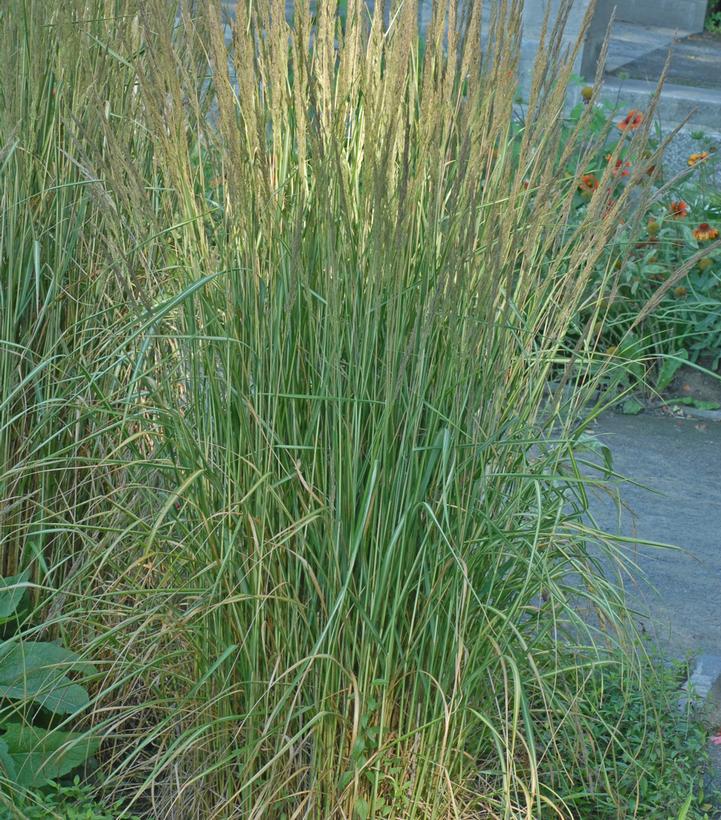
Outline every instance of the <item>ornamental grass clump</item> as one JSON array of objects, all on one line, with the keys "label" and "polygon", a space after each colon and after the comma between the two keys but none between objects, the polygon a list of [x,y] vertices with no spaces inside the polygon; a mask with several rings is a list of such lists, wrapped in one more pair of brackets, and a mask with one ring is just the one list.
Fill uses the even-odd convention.
[{"label": "ornamental grass clump", "polygon": [[[438,2],[421,40],[416,2],[398,3],[389,18],[359,1],[296,5],[289,23],[281,0],[237,4],[229,38],[216,4],[154,2],[11,2],[3,16],[1,53],[20,66],[2,91],[3,201],[0,252],[5,277],[1,480],[8,502],[1,526],[6,571],[30,566],[48,627],[99,669],[84,728],[103,740],[99,759],[105,788],[148,817],[380,817],[571,816],[575,800],[601,793],[611,806],[629,805],[610,758],[625,738],[595,744],[591,717],[605,663],[623,657],[624,681],[634,679],[633,645],[622,594],[600,567],[621,567],[622,552],[585,523],[586,488],[575,456],[583,439],[580,412],[605,376],[595,352],[602,326],[599,293],[613,291],[614,267],[594,291],[590,277],[620,222],[643,218],[648,177],[643,162],[650,111],[627,130],[628,184],[616,199],[615,160],[597,172],[581,222],[568,222],[574,199],[609,130],[588,142],[583,118],[570,136],[561,130],[565,96],[577,52],[563,52],[560,26],[550,25],[538,56],[524,122],[514,109],[521,37],[521,4],[497,3],[488,19],[478,3]],[[578,310],[597,303],[590,322],[567,342]]]}]

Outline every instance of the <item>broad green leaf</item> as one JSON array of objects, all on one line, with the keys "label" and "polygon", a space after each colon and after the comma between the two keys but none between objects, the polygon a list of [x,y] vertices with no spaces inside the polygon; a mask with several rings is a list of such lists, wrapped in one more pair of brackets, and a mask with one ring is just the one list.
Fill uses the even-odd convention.
[{"label": "broad green leaf", "polygon": [[621,409],[624,414],[631,415],[636,415],[640,413],[644,410],[644,405],[635,398],[630,398],[623,402]]},{"label": "broad green leaf", "polygon": [[5,730],[2,738],[14,763],[16,770],[15,780],[20,786],[43,786],[47,781],[64,775],[81,765],[91,756],[97,752],[99,741],[77,733],[43,729],[17,723],[10,723],[3,725]]},{"label": "broad green leaf", "polygon": [[94,671],[92,665],[80,660],[76,654],[56,644],[41,642],[6,641],[0,644],[0,697],[32,701],[57,714],[71,714],[86,706],[89,699],[86,690],[80,685],[71,681],[65,674],[72,669],[87,673]]},{"label": "broad green leaf", "polygon": [[703,400],[690,396],[683,396],[668,399],[668,403],[671,404],[690,406],[703,410],[716,410],[721,408],[721,404],[719,402],[711,400]]},{"label": "broad green leaf", "polygon": [[0,773],[9,780],[16,781],[17,775],[15,761],[9,752],[8,744],[0,737]]},{"label": "broad green leaf", "polygon": [[338,789],[342,792],[350,783],[353,780],[354,774],[352,770],[346,770],[340,777],[338,783]]},{"label": "broad green leaf", "polygon": [[685,349],[681,349],[672,356],[668,356],[664,357],[659,373],[656,385],[657,391],[663,391],[670,384],[679,368],[688,361],[688,353]]},{"label": "broad green leaf", "polygon": [[595,436],[586,432],[582,432],[579,436],[574,449],[583,450],[585,449],[601,456],[603,460],[605,474],[610,474],[613,469],[613,459],[611,449]]},{"label": "broad green leaf", "polygon": [[681,807],[679,811],[678,820],[685,820],[688,816],[694,800],[695,794],[691,791]]},{"label": "broad green leaf", "polygon": [[616,357],[623,360],[623,365],[626,371],[638,381],[643,381],[645,373],[645,368],[643,362],[645,352],[643,347],[633,334],[628,334],[626,340],[621,344],[616,352]]},{"label": "broad green leaf", "polygon": [[368,802],[364,799],[360,798],[355,801],[354,810],[355,816],[361,820],[367,820],[370,815],[370,808]]},{"label": "broad green leaf", "polygon": [[31,572],[27,569],[18,575],[2,578],[0,578],[0,621],[9,618],[16,610],[21,600],[26,587],[25,586]]}]

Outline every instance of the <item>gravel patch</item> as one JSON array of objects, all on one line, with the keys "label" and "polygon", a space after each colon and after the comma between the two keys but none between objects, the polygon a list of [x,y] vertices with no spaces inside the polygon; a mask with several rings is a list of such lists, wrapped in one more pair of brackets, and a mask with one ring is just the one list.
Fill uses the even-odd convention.
[{"label": "gravel patch", "polygon": [[[721,152],[721,133],[711,131],[700,126],[685,126],[674,138],[666,149],[664,161],[664,170],[668,177],[688,169],[687,161],[690,154],[708,150],[712,147],[716,147]],[[721,187],[721,162],[715,162],[710,166],[713,181]],[[672,129],[662,128],[663,135],[667,136]]]}]

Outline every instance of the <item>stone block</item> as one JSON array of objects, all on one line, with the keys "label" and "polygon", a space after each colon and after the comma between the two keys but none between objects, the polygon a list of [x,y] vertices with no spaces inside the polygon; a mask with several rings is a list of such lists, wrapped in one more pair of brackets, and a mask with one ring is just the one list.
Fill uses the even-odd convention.
[{"label": "stone block", "polygon": [[707,4],[707,0],[616,0],[616,19],[625,22],[654,26],[658,25],[670,28],[699,32],[703,30]]},{"label": "stone block", "polygon": [[708,724],[715,727],[721,726],[721,655],[703,654],[698,657],[693,673],[683,688],[683,693],[679,702],[680,708],[685,709],[688,704],[688,697],[690,691],[696,700],[701,715]]},{"label": "stone block", "polygon": [[[536,54],[538,50],[544,20],[547,11],[549,15],[549,31],[557,20],[562,0],[526,0],[523,12],[523,41],[520,58],[520,91],[522,96],[527,96]],[[563,42],[565,46],[572,47],[580,35],[585,15],[590,4],[590,0],[574,0],[569,13],[563,35]],[[581,73],[582,53],[581,49],[575,68],[575,73]]]},{"label": "stone block", "polygon": [[[656,114],[662,125],[674,125],[687,119],[693,126],[702,126],[716,133],[721,123],[721,92],[711,89],[677,86],[667,83],[663,88]],[[620,80],[614,77],[607,77],[604,82],[602,96],[606,100],[620,111],[634,109],[646,110],[657,84],[639,80]]]}]

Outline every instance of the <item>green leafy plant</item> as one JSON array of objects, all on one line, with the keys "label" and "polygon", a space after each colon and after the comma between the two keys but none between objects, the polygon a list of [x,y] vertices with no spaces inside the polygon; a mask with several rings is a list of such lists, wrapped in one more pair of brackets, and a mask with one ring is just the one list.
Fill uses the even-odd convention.
[{"label": "green leafy plant", "polygon": [[[93,674],[93,667],[74,653],[55,643],[24,639],[20,634],[0,642],[0,769],[5,779],[19,786],[28,787],[42,786],[80,766],[98,750],[98,742],[80,733],[63,730],[51,725],[39,726],[38,721],[44,715],[52,719],[76,716],[89,704],[88,690],[68,677],[70,673]],[[16,576],[2,579],[0,586],[0,627],[15,620],[29,574],[25,572]]]},{"label": "green leafy plant", "polygon": [[609,106],[590,102],[590,98],[571,112],[568,128],[576,128],[587,107],[593,109],[587,119],[589,134],[603,134],[602,147],[585,167],[576,202],[578,216],[583,215],[595,197],[600,178],[611,176],[615,197],[637,185],[639,174],[647,173],[657,194],[642,220],[623,218],[623,227],[598,264],[585,309],[579,313],[579,326],[597,316],[604,324],[603,340],[599,353],[612,356],[628,369],[629,379],[640,385],[649,382],[658,392],[667,388],[683,358],[693,363],[700,361],[713,372],[721,362],[721,262],[718,225],[719,213],[714,204],[719,160],[714,143],[699,133],[695,136],[704,143],[689,157],[686,173],[671,183],[663,180],[662,165],[649,153],[631,161],[632,131],[642,125],[645,115],[641,112],[629,112],[625,118],[616,113],[612,131],[622,129],[618,138],[610,137],[607,127]]},{"label": "green leafy plant", "polygon": [[672,404],[691,406],[703,410],[718,410],[721,406],[718,401],[710,400],[703,400],[690,396],[672,397],[674,396],[668,398],[668,404],[674,405]]},{"label": "green leafy plant", "polygon": [[[589,716],[590,746],[613,745],[618,738],[622,749],[612,762],[625,787],[621,792],[626,796],[622,801],[607,791],[596,770],[588,768],[583,776],[596,783],[597,789],[592,798],[585,796],[574,799],[574,816],[599,818],[640,817],[676,819],[681,816],[703,819],[712,816],[714,796],[704,792],[704,772],[709,763],[707,731],[695,715],[690,700],[684,710],[679,710],[678,702],[681,684],[687,679],[688,669],[684,663],[670,663],[659,656],[645,657],[642,663],[642,677],[638,677],[639,670],[630,670],[623,660],[610,658],[605,674],[592,676],[590,684],[599,688],[595,714]],[[645,687],[653,687],[653,703],[645,695]],[[584,767],[583,758],[575,757],[575,765]]]},{"label": "green leafy plant", "polygon": [[135,816],[124,811],[123,803],[118,801],[107,807],[95,800],[89,786],[81,784],[79,778],[75,777],[72,782],[66,784],[51,782],[41,791],[27,792],[13,802],[12,806],[4,807],[0,797],[0,820],[116,820],[121,817],[131,820]]},{"label": "green leafy plant", "polygon": [[707,14],[705,25],[706,30],[713,33],[721,33],[721,11],[712,11]]}]

